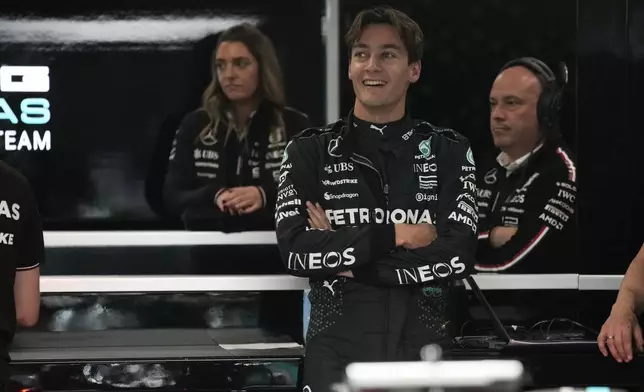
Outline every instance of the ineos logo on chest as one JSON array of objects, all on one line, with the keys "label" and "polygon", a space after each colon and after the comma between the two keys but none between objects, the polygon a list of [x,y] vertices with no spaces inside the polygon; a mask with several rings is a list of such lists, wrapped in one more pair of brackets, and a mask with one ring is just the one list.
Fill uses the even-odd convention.
[{"label": "ineos logo on chest", "polygon": [[437,170],[437,164],[435,163],[423,163],[419,164],[415,164],[413,165],[414,171],[415,173],[419,173],[436,172]]}]

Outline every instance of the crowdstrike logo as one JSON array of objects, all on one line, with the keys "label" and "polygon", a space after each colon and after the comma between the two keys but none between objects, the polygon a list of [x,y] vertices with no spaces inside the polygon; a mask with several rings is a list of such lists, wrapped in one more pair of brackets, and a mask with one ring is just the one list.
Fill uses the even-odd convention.
[{"label": "crowdstrike logo", "polygon": [[328,180],[323,180],[322,183],[325,186],[334,186],[350,184],[357,184],[359,180],[355,179],[340,179],[336,180],[332,180],[334,181]]}]

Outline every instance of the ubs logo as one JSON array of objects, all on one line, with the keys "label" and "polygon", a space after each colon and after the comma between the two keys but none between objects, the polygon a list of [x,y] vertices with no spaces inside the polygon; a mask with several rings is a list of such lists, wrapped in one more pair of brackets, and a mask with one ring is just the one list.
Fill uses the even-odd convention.
[{"label": "ubs logo", "polygon": [[354,164],[350,162],[343,162],[339,163],[330,165],[326,165],[323,169],[329,174],[341,172],[350,172],[354,170]]}]

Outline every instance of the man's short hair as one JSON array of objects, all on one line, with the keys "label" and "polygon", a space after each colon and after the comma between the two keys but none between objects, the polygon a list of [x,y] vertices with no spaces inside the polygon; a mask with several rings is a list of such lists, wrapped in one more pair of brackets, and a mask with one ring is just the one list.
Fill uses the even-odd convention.
[{"label": "man's short hair", "polygon": [[408,62],[413,63],[421,60],[423,56],[424,36],[420,26],[411,18],[406,14],[396,9],[386,6],[381,6],[360,11],[357,15],[345,36],[345,42],[350,51],[355,43],[360,39],[363,29],[369,25],[376,24],[386,24],[394,27],[398,32],[408,54]]}]

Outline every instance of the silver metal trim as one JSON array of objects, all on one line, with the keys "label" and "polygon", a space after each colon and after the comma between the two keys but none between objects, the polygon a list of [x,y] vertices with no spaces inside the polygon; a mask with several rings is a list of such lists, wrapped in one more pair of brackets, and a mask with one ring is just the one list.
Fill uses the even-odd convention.
[{"label": "silver metal trim", "polygon": [[211,232],[171,231],[44,231],[45,247],[50,248],[104,247],[172,246],[211,245],[277,245],[275,231],[262,231],[233,233]]},{"label": "silver metal trim", "polygon": [[212,276],[170,275],[146,276],[86,276],[42,276],[40,280],[42,293],[157,293],[161,292],[176,293],[183,292],[256,291],[287,291],[291,290],[298,291],[308,289],[308,280],[287,275],[234,275]]},{"label": "silver metal trim", "polygon": [[340,71],[339,67],[340,41],[340,4],[339,0],[326,0],[326,14],[324,18],[323,31],[323,35],[325,38],[325,59],[326,65],[325,69],[326,103],[326,115],[327,123],[332,123],[339,119],[340,105]]},{"label": "silver metal trim", "polygon": [[[578,290],[578,274],[518,274],[514,275],[508,274],[489,274],[479,273],[473,276],[479,287],[483,290],[533,290],[544,289],[549,290],[553,289],[566,290]],[[470,289],[466,281],[466,288]]]},{"label": "silver metal trim", "polygon": [[[41,293],[113,293],[204,292],[233,291],[296,291],[309,289],[308,279],[295,277],[288,275],[233,275],[211,276],[173,275],[119,276],[93,276],[79,275],[75,276],[41,276]],[[609,290],[618,288],[619,276],[609,276],[593,277],[588,280],[593,286],[586,285],[582,288],[578,286],[578,282],[583,280],[575,274],[547,275],[494,275],[476,274],[474,278],[482,290],[535,290],[539,289],[550,290]],[[602,285],[602,282],[611,282]]]},{"label": "silver metal trim", "polygon": [[579,275],[579,290],[590,291],[598,290],[607,291],[611,290],[615,291],[619,290],[622,281],[624,276],[622,275]]}]

